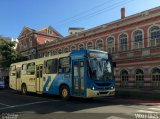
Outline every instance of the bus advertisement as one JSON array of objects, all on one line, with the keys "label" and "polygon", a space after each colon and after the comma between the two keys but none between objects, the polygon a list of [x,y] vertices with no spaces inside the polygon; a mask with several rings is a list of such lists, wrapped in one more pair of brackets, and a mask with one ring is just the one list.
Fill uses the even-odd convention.
[{"label": "bus advertisement", "polygon": [[79,97],[90,98],[104,96],[114,96],[115,92],[115,87],[114,70],[115,64],[112,60],[111,55],[107,52],[97,50],[93,50],[81,49],[83,50],[72,51],[68,53],[60,54],[46,57],[37,59],[30,60],[11,64],[10,68],[9,81],[10,88],[22,92],[22,94],[26,94],[28,92],[34,92],[38,94],[45,94],[43,93],[49,94],[60,95],[63,99],[67,99],[71,96],[75,97]]}]

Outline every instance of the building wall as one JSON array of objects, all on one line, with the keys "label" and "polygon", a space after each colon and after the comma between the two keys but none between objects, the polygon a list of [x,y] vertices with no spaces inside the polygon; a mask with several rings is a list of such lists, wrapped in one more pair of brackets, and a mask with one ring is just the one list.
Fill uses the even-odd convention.
[{"label": "building wall", "polygon": [[74,28],[69,28],[68,33],[69,35],[78,34],[78,33],[83,31],[85,29],[83,28],[76,28],[72,27]]},{"label": "building wall", "polygon": [[[38,51],[39,57],[43,57],[45,56],[52,55],[65,52],[66,47],[70,52],[72,50],[73,45],[76,49],[80,49],[80,45],[85,47],[83,48],[88,48],[88,44],[90,43],[93,45],[92,49],[98,49],[106,51],[111,52],[114,60],[117,64],[117,67],[115,68],[116,86],[122,87],[126,87],[149,88],[159,88],[160,86],[160,72],[156,74],[152,71],[157,68],[160,69],[160,48],[158,43],[160,39],[154,40],[154,42],[157,41],[157,44],[151,46],[151,42],[150,29],[154,27],[152,26],[158,26],[160,29],[160,7],[158,7],[153,9],[142,12],[113,22],[109,23],[87,30],[75,35],[71,35],[66,37],[62,40],[58,42],[52,42],[49,44],[42,45],[38,47]],[[126,45],[127,49],[126,51],[121,51],[121,47],[120,36],[124,33],[127,37],[127,41]],[[136,42],[134,37],[134,33],[139,30],[142,34],[142,40],[141,44]],[[112,51],[107,41],[109,38],[113,38],[113,44]],[[124,76],[122,77],[122,72],[128,72],[128,75]],[[99,48],[98,42],[101,41],[100,46]],[[154,79],[153,78],[154,76],[158,78]],[[160,31],[159,29],[159,33],[160,35]],[[139,74],[137,73],[135,72],[139,72]],[[143,75],[140,74],[143,73]],[[140,78],[135,78],[138,77]]]}]

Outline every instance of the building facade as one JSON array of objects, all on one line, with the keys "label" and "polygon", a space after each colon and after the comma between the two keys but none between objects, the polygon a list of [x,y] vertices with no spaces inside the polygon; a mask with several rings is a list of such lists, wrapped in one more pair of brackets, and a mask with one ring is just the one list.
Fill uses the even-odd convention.
[{"label": "building facade", "polygon": [[68,30],[68,34],[70,35],[77,34],[85,30],[83,29],[85,28],[74,27],[70,27]]},{"label": "building facade", "polygon": [[24,27],[19,36],[18,39],[17,51],[21,53],[29,59],[34,59],[38,57],[39,57],[37,53],[38,53],[37,47],[40,45],[49,43],[49,42],[62,39],[63,37],[63,36],[50,26],[49,27],[38,30],[36,30],[26,27]]},{"label": "building facade", "polygon": [[112,53],[113,58],[117,65],[115,69],[115,73],[116,85],[118,87],[123,87],[144,88],[144,89],[148,88],[152,88],[159,89],[160,87],[160,29],[160,6],[152,9],[133,15],[125,17],[125,8],[121,9],[121,19],[89,29],[90,30],[85,30],[79,33],[70,35],[63,38],[59,40],[55,40],[47,44],[40,44],[37,48],[38,57],[42,57],[51,55],[60,54],[66,52],[83,48],[92,49],[96,49],[106,51]]}]

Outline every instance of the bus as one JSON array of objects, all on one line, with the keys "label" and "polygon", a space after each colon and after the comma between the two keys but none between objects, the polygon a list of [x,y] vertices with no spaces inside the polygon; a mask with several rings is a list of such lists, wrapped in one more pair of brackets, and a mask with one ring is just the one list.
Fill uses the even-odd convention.
[{"label": "bus", "polygon": [[60,95],[63,99],[67,99],[71,96],[75,97],[79,97],[90,98],[104,96],[114,96],[115,92],[114,68],[116,64],[112,60],[111,55],[107,52],[96,50],[83,49],[81,50],[77,50],[62,54],[55,55],[41,58],[25,61],[11,64],[10,69],[9,80],[9,84],[10,88],[19,91],[23,94],[25,94],[28,92],[33,92],[39,94],[49,94]]}]

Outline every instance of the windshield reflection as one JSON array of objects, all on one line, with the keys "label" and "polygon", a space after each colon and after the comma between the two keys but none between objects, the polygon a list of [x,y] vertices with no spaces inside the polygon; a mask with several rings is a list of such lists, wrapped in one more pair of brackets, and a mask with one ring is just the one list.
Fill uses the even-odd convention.
[{"label": "windshield reflection", "polygon": [[105,80],[112,79],[113,77],[113,72],[111,64],[111,62],[106,59],[98,58],[93,58],[95,59],[90,59],[89,62],[90,71],[89,72],[92,79],[99,80]]}]

